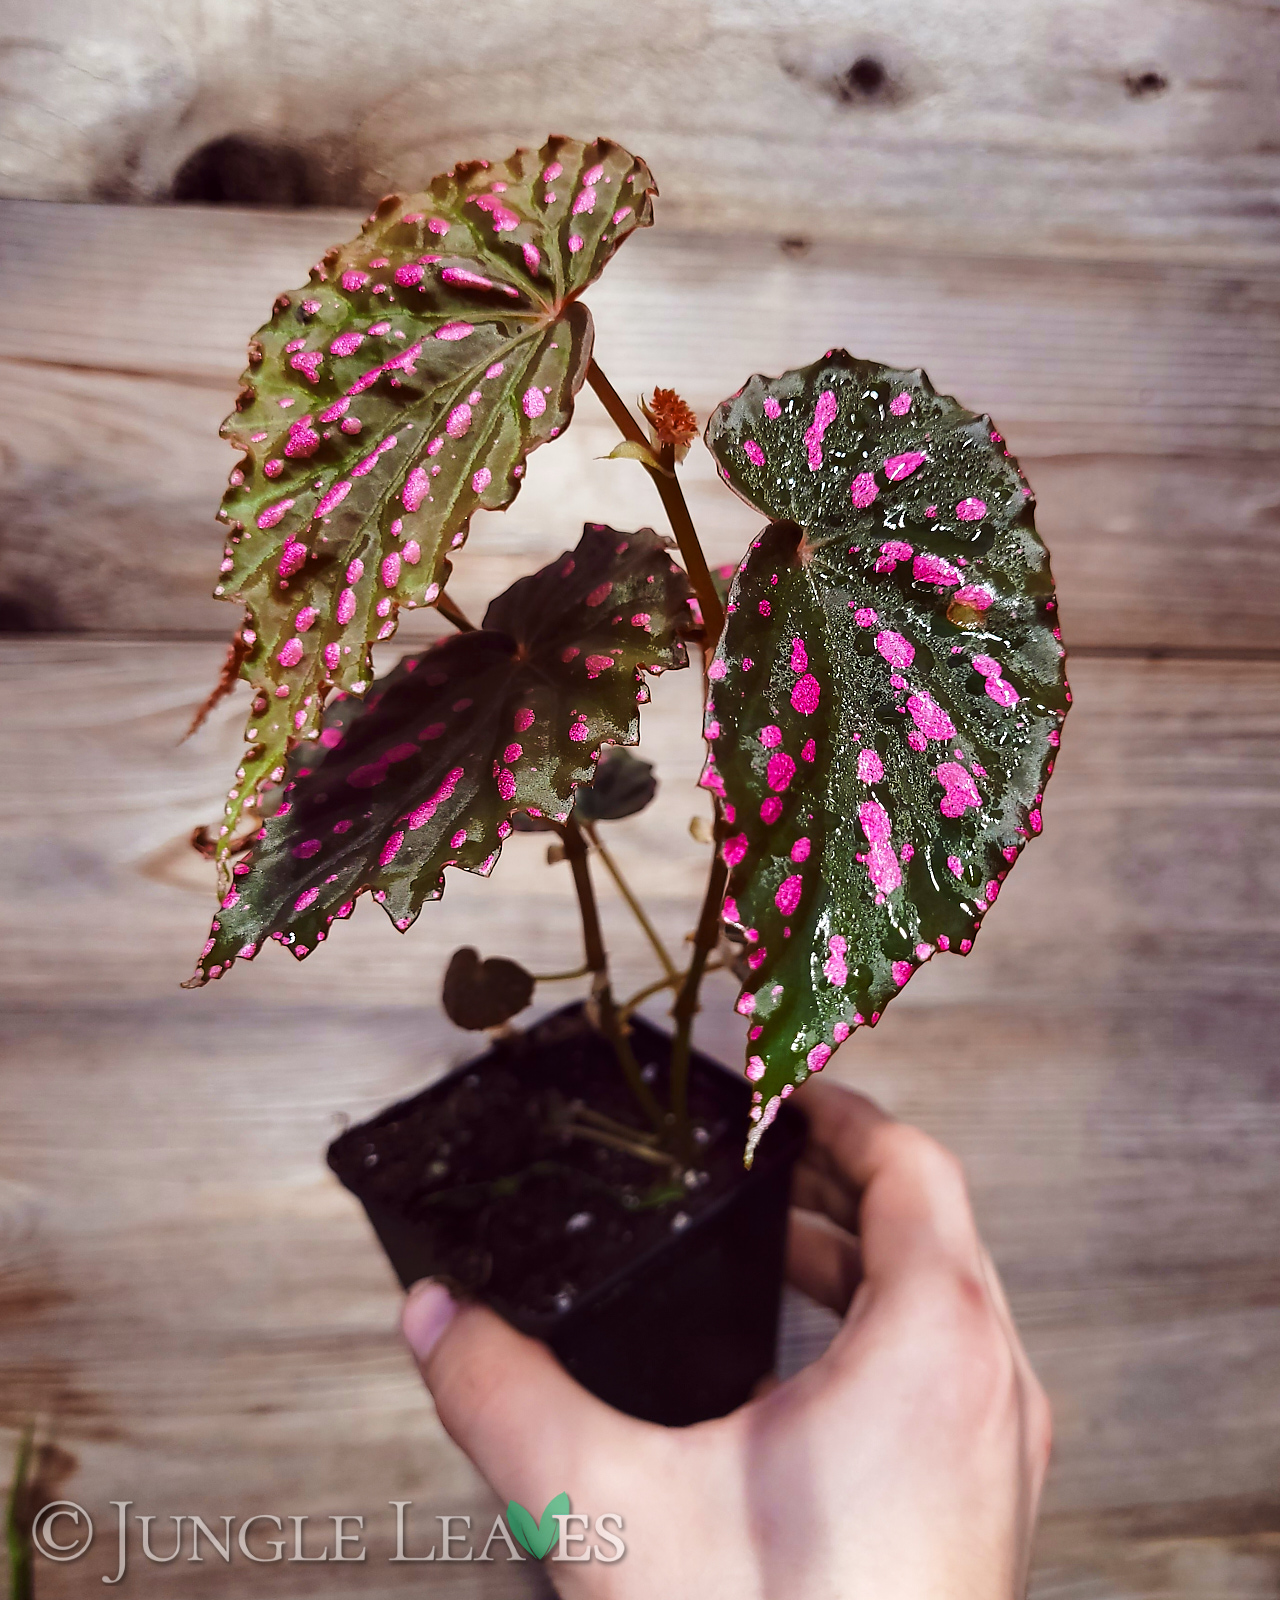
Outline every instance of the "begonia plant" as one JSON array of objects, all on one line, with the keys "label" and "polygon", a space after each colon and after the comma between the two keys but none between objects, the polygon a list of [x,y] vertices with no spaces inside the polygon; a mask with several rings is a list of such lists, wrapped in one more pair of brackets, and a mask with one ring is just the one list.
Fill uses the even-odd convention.
[{"label": "begonia plant", "polygon": [[[590,1013],[612,1044],[656,1144],[680,1160],[690,1141],[685,1092],[692,1026],[707,966],[728,963],[738,976],[753,1099],[746,1160],[787,1096],[859,1027],[875,1025],[919,967],[939,952],[966,955],[1022,847],[1041,830],[1041,803],[1069,700],[1048,555],[1034,527],[1032,492],[990,419],[937,392],[921,370],[894,369],[835,350],[777,377],[752,376],[713,412],[702,436],[723,480],[764,522],[728,580],[708,569],[678,477],[698,425],[680,396],[656,386],[636,418],[597,365],[585,293],[632,231],[650,225],[655,188],[647,166],[614,143],[556,139],[497,164],[463,163],[416,195],[384,198],[355,240],[330,250],[257,333],[226,437],[243,452],[218,513],[229,530],[218,593],[245,608],[222,684],[245,678],[253,694],[244,754],[217,837],[221,900],[191,985],[206,984],[275,939],[297,957],[310,956],[367,892],[403,931],[445,890],[447,868],[490,874],[513,828],[553,831],[581,902]],[[658,489],[672,535],[588,524],[574,548],[496,597],[477,626],[451,601],[447,585],[474,512],[512,504],[534,449],[563,433],[587,382]],[[687,962],[676,964],[604,844],[603,826],[646,805],[656,787],[649,766],[614,748],[637,744],[647,678],[691,663],[704,673],[706,765],[714,848]],[[531,1002],[537,980],[516,962],[457,952],[445,978],[444,1009],[465,1027],[502,1026]],[[593,859],[617,879],[659,957],[660,976],[629,1001],[614,996],[592,883]],[[660,1105],[638,1069],[627,1038],[632,1007],[662,989],[674,994],[669,1102]],[[456,630],[374,679],[372,646],[393,636],[402,609],[433,605]]]}]

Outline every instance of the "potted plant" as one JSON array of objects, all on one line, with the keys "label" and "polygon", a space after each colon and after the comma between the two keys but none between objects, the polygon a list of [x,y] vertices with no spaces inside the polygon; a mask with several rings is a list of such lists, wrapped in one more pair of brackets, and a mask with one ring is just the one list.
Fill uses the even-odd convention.
[{"label": "potted plant", "polygon": [[[766,522],[734,572],[708,570],[677,476],[697,423],[680,396],[657,387],[636,419],[595,362],[584,292],[630,233],[653,220],[649,169],[616,144],[553,138],[540,151],[460,165],[415,196],[384,198],[355,240],[331,250],[250,341],[250,365],[224,434],[243,451],[218,514],[229,530],[218,593],[246,608],[216,695],[244,677],[253,691],[245,754],[217,836],[221,900],[191,985],[220,977],[273,939],[302,959],[369,893],[403,931],[444,888],[446,867],[488,875],[513,828],[545,829],[568,868],[581,906],[587,998],[519,1033],[511,1027],[539,981],[516,962],[457,951],[444,978],[444,1009],[462,1027],[496,1029],[489,1053],[334,1141],[329,1162],[363,1202],[403,1281],[441,1274],[548,1341],[590,1388],[637,1414],[672,1423],[718,1414],[740,1402],[772,1363],[789,1180],[804,1128],[787,1098],[940,951],[966,955],[1012,863],[1041,826],[1040,805],[1069,699],[1048,556],[1034,529],[1032,492],[990,421],[935,391],[921,370],[893,370],[836,350],[777,378],[753,377],[712,413],[704,437],[724,479]],[[588,524],[574,549],[496,597],[478,626],[451,602],[446,584],[473,510],[511,504],[533,450],[562,432],[587,381],[658,490],[675,538]],[[691,653],[704,674],[711,866],[688,958],[677,964],[619,873],[603,838],[610,820],[639,810],[654,793],[652,769],[617,748],[637,743],[646,676],[687,667]],[[629,999],[614,994],[591,880],[593,861],[617,877],[660,962],[655,983]],[[747,1029],[745,1080],[692,1052],[690,1034],[705,971],[731,964]],[[401,608],[433,604],[456,630],[374,681],[370,647],[392,637]],[[664,989],[673,995],[671,1036],[636,1015],[639,1001]]]}]

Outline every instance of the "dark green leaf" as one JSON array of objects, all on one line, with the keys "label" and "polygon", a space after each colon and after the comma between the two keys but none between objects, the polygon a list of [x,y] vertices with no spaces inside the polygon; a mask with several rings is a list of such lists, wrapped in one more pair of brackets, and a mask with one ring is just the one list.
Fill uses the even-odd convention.
[{"label": "dark green leaf", "polygon": [[624,749],[615,749],[606,753],[598,766],[593,784],[577,789],[575,811],[579,821],[590,823],[605,820],[615,820],[636,814],[646,808],[656,795],[658,785],[653,773],[653,765],[632,755]]},{"label": "dark green leaf", "polygon": [[576,787],[591,781],[602,744],[637,743],[645,674],[688,665],[684,640],[694,629],[687,578],[668,556],[666,542],[650,529],[628,534],[589,524],[576,550],[512,586],[489,607],[481,630],[446,637],[421,654],[407,657],[363,700],[336,701],[332,718],[249,855],[237,864],[190,987],[222,974],[236,958],[253,956],[268,934],[300,957],[307,954],[368,890],[403,931],[428,899],[440,897],[446,865],[488,874],[519,810],[566,820]]},{"label": "dark green leaf", "polygon": [[534,996],[535,979],[523,966],[504,958],[490,958],[482,962],[477,951],[471,947],[463,947],[454,952],[443,979],[442,1000],[445,1013],[458,1026],[472,1031],[499,1026],[524,1009]]},{"label": "dark green leaf", "polygon": [[578,299],[628,233],[651,222],[653,185],[645,164],[612,143],[552,139],[538,152],[520,150],[502,164],[463,163],[420,194],[383,200],[356,240],[328,251],[305,287],[279,296],[271,319],[254,337],[237,407],[222,433],[245,451],[218,513],[231,529],[217,593],[248,605],[247,656],[239,670],[256,691],[246,757],[224,819],[231,831],[248,797],[280,776],[291,740],[317,732],[326,696],[334,686],[359,694],[371,678],[369,644],[394,633],[398,609],[434,602],[449,578],[449,553],[464,541],[473,510],[508,506],[518,490],[528,452],[566,428],[592,353],[592,317]]},{"label": "dark green leaf", "polygon": [[752,1148],[783,1098],[857,1026],[873,1024],[920,964],[940,949],[965,954],[1016,855],[1041,826],[1040,803],[1069,699],[1047,553],[1035,532],[1030,491],[991,423],[936,392],[921,371],[894,371],[834,351],[813,366],[770,379],[757,376],[714,413],[705,436],[725,478],[748,502],[772,519],[740,566],[710,676],[706,786],[722,794],[731,832],[723,848],[732,869],[725,920],[748,944],[749,977],[737,1009],[749,1017],[748,1074],[758,1085]]}]

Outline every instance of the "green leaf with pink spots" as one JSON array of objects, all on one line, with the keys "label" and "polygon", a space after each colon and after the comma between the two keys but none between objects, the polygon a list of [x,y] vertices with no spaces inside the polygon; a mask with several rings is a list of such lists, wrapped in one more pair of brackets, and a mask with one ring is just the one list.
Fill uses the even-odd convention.
[{"label": "green leaf with pink spots", "polygon": [[247,605],[250,649],[240,671],[256,691],[246,757],[224,818],[226,839],[249,798],[279,777],[291,740],[317,732],[326,696],[336,687],[359,694],[371,678],[370,644],[395,632],[398,609],[433,603],[449,579],[449,552],[463,543],[473,511],[506,507],[516,496],[529,452],[567,427],[591,357],[593,320],[579,298],[629,233],[651,222],[653,185],[647,166],[613,143],[553,139],[537,152],[521,150],[500,164],[463,163],[417,195],[384,199],[355,240],[332,249],[312,271],[309,285],[278,297],[270,320],[254,337],[236,409],[222,433],[244,451],[218,513],[230,529],[218,594]]},{"label": "green leaf with pink spots", "polygon": [[652,529],[627,534],[589,524],[576,550],[515,584],[489,606],[482,629],[449,636],[418,655],[407,656],[362,700],[337,698],[317,742],[296,753],[296,775],[247,856],[237,865],[189,987],[201,986],[275,937],[300,958],[316,947],[362,893],[371,892],[401,931],[410,927],[426,901],[441,897],[448,865],[488,875],[519,810],[564,821],[578,786],[591,783],[602,745],[638,742],[640,705],[649,697],[643,676],[687,666],[686,641],[697,630],[687,580]]},{"label": "green leaf with pink spots", "polygon": [[1048,554],[1035,531],[1031,493],[991,422],[935,391],[922,371],[895,371],[834,351],[812,366],[771,379],[757,376],[712,415],[705,437],[726,481],[771,522],[750,548],[733,581],[726,626],[710,669],[705,785],[722,795],[730,833],[722,848],[731,867],[726,923],[745,942],[748,977],[737,1009],[749,1018],[748,1074],[757,1084],[753,1147],[784,1097],[856,1027],[874,1023],[921,963],[938,950],[966,954],[1017,853],[1041,827],[1040,804],[1069,700]]}]

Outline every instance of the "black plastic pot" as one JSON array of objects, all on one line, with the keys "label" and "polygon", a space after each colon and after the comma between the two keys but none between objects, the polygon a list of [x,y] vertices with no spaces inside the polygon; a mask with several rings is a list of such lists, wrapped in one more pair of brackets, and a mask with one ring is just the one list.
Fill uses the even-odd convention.
[{"label": "black plastic pot", "polygon": [[[634,1416],[668,1425],[684,1425],[726,1414],[748,1399],[756,1383],[774,1368],[791,1174],[807,1135],[803,1117],[785,1102],[748,1172],[734,1166],[720,1193],[709,1196],[681,1231],[669,1231],[560,1311],[530,1311],[497,1302],[495,1307],[522,1331],[546,1342],[576,1379],[606,1402]],[[355,1151],[376,1152],[380,1134],[446,1095],[453,1086],[491,1061],[509,1062],[507,1048],[501,1045],[342,1135],[329,1148],[329,1165],[362,1203],[403,1287],[442,1271],[423,1225],[376,1194]],[[691,1060],[691,1091],[714,1098],[739,1152],[748,1126],[751,1090],[747,1080],[696,1051]],[[636,1018],[632,1040],[639,1059],[666,1065],[670,1036]],[[555,1079],[557,1045],[553,1042],[525,1049],[530,1069]],[[573,1006],[547,1020],[553,1024],[581,1016]]]}]

